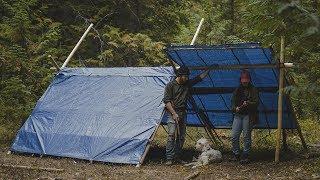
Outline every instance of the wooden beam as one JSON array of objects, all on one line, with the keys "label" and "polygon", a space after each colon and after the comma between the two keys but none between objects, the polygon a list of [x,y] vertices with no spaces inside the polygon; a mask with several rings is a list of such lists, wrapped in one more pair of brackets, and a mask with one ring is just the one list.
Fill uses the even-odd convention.
[{"label": "wooden beam", "polygon": [[[286,95],[285,97],[289,106],[289,107],[291,110],[293,114],[293,119],[296,124],[297,128],[297,131],[301,141],[302,145],[305,151],[306,150],[307,152],[308,148],[308,147],[303,136],[300,125],[298,121],[297,115],[292,103],[292,102],[289,95]],[[287,81],[288,81],[290,85],[296,85],[296,84],[292,76],[287,76]]]},{"label": "wooden beam", "polygon": [[200,171],[196,171],[192,173],[191,174],[184,178],[184,180],[188,180],[193,179],[199,175],[200,173]]},{"label": "wooden beam", "polygon": [[187,67],[191,70],[208,70],[206,69],[213,70],[230,70],[247,69],[261,69],[278,68],[289,68],[293,67],[293,63],[280,63],[278,64],[274,63],[272,64],[242,64],[224,65],[204,66],[199,66]]},{"label": "wooden beam", "polygon": [[80,39],[76,45],[73,49],[72,51],[67,58],[63,64],[60,69],[61,69],[65,68],[68,63],[72,57],[79,47],[82,42],[85,38],[90,30],[93,26],[92,22]]},{"label": "wooden beam", "polygon": [[246,46],[240,47],[242,46],[237,46],[237,44],[225,44],[221,45],[213,45],[189,46],[182,46],[176,45],[178,46],[173,45],[166,47],[166,50],[169,51],[189,50],[224,50],[241,49],[262,49],[262,47],[261,46],[256,44],[251,44],[250,46]]},{"label": "wooden beam", "polygon": [[[143,154],[141,158],[139,163],[135,166],[138,167],[140,167],[144,161],[146,156],[149,151],[151,144],[151,143],[153,140],[161,124],[161,119],[159,120],[159,124],[156,125],[156,128],[154,132],[151,136],[148,142],[147,141],[147,145]],[[164,109],[162,113],[161,118],[165,115],[164,114],[166,110]]]},{"label": "wooden beam", "polygon": [[302,145],[305,150],[308,150],[308,147],[303,136],[300,125],[297,118],[295,111],[293,107],[292,102],[289,96],[287,96],[289,95],[285,96],[287,102],[293,114],[293,118],[295,125],[296,123],[297,128],[296,128],[301,141]]},{"label": "wooden beam", "polygon": [[[209,136],[211,141],[216,144],[218,144],[211,130],[211,128],[208,123],[207,121],[206,123],[204,116],[206,116],[203,111],[203,114],[200,114],[200,110],[198,113],[198,116],[199,120],[203,123],[205,131],[206,131],[208,136]],[[199,33],[204,20],[204,18],[202,18],[199,24],[195,34],[190,44],[192,46],[193,46]],[[191,101],[190,101],[194,109],[195,109],[199,110],[195,102],[193,98],[192,99]],[[207,68],[202,68],[205,69],[209,69]]]},{"label": "wooden beam", "polygon": [[34,170],[50,171],[56,171],[61,172],[65,170],[63,169],[52,168],[42,167],[26,166],[18,165],[13,165],[1,164],[0,167],[15,168],[23,169]]},{"label": "wooden beam", "polygon": [[[192,88],[191,89],[191,93],[192,95],[207,94],[226,94],[233,93],[236,88],[237,87],[194,87]],[[263,92],[276,93],[278,92],[278,86],[274,86],[276,87],[256,87],[259,92]]]},{"label": "wooden beam", "polygon": [[202,18],[198,26],[195,34],[190,44],[190,45],[194,45],[195,42],[197,38],[200,31],[202,25],[204,21],[204,18]]},{"label": "wooden beam", "polygon": [[[280,143],[281,139],[282,123],[282,118],[283,100],[283,95],[284,77],[284,70],[285,69],[281,68],[278,70],[280,71],[279,76],[279,86],[278,105],[278,125],[276,137],[276,145],[275,158],[275,162],[279,162],[280,154]],[[283,63],[284,61],[284,36],[281,36],[281,42],[280,59],[280,63]]]},{"label": "wooden beam", "polygon": [[51,60],[57,71],[60,71],[60,68],[57,63],[51,55],[48,55],[48,58]]},{"label": "wooden beam", "polygon": [[[226,110],[212,109],[207,109],[202,111],[206,112],[219,113],[231,113],[234,111],[230,110]],[[264,109],[266,110],[261,110],[257,113],[265,114],[265,113],[269,114],[276,113],[279,111],[275,109]],[[196,112],[191,112],[194,110],[192,109],[187,109],[187,110],[189,114],[193,114]],[[291,111],[283,110],[284,113],[291,113]]]},{"label": "wooden beam", "polygon": [[297,120],[296,118],[295,120],[297,127],[297,131],[301,141],[303,147],[307,152],[308,148],[308,147],[303,136],[300,125]]}]

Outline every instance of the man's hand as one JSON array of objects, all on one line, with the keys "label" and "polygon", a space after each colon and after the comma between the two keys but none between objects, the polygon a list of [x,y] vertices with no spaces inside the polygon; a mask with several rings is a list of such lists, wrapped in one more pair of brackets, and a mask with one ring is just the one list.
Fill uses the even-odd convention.
[{"label": "man's hand", "polygon": [[239,112],[240,111],[240,107],[236,107],[236,112]]},{"label": "man's hand", "polygon": [[177,113],[174,113],[172,116],[172,117],[176,123],[177,122],[179,121],[179,117]]},{"label": "man's hand", "polygon": [[206,71],[201,74],[200,73],[200,78],[203,79],[209,74],[210,70],[208,68]]},{"label": "man's hand", "polygon": [[243,104],[243,106],[246,106],[250,103],[248,101],[244,101]]}]

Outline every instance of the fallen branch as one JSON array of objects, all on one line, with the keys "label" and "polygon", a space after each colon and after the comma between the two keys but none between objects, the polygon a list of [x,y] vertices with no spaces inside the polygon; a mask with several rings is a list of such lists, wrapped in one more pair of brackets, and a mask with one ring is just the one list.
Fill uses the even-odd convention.
[{"label": "fallen branch", "polygon": [[17,165],[19,166],[11,165],[1,164],[0,167],[4,167],[15,168],[27,169],[31,170],[35,170],[50,171],[56,171],[61,172],[65,170],[63,169],[49,168],[39,167],[23,166]]},{"label": "fallen branch", "polygon": [[194,178],[198,176],[200,173],[201,172],[198,171],[194,172],[188,176],[183,179],[185,180],[189,180]]},{"label": "fallen branch", "polygon": [[181,173],[177,172],[171,172],[173,171],[168,172],[166,171],[150,170],[151,169],[147,170],[148,169],[142,170],[143,169],[137,170],[127,170],[129,169],[121,171],[124,173],[134,173],[132,174],[136,173],[141,174],[141,173],[152,174],[168,174],[172,175],[181,176]]}]

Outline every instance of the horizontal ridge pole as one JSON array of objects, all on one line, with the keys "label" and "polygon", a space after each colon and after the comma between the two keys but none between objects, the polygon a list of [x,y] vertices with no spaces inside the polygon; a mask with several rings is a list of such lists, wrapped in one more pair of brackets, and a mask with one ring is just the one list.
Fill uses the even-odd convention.
[{"label": "horizontal ridge pole", "polygon": [[195,66],[187,67],[191,70],[208,70],[206,69],[215,70],[222,70],[245,69],[260,69],[277,68],[282,68],[293,67],[293,64],[291,63],[283,63],[281,64],[244,64],[226,65],[222,65],[204,66]]},{"label": "horizontal ridge pole", "polygon": [[[202,111],[206,112],[219,113],[231,113],[234,111],[230,110],[216,110],[218,109],[212,110],[214,109],[210,110],[211,109],[207,110],[209,109],[205,110]],[[269,113],[267,114],[277,113],[277,110],[275,109],[273,110],[259,110],[258,113]],[[187,109],[188,113],[191,114],[195,114],[192,109]],[[292,113],[289,111],[283,111],[283,113]]]},{"label": "horizontal ridge pole", "polygon": [[[191,89],[191,93],[192,95],[205,94],[226,94],[233,93],[236,88],[237,87],[194,87]],[[274,93],[278,92],[278,86],[274,87],[256,87],[256,89],[260,92],[265,92]]]}]

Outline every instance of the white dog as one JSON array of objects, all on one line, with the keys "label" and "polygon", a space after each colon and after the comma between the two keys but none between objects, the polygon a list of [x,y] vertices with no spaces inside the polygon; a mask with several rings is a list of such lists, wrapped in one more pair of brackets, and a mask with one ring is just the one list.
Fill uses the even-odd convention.
[{"label": "white dog", "polygon": [[201,151],[202,152],[197,159],[193,160],[196,161],[185,165],[186,166],[192,166],[192,168],[194,168],[205,165],[209,164],[211,162],[221,162],[222,160],[222,155],[220,151],[212,149],[209,142],[206,138],[202,138],[198,140],[196,144],[196,149]]}]

